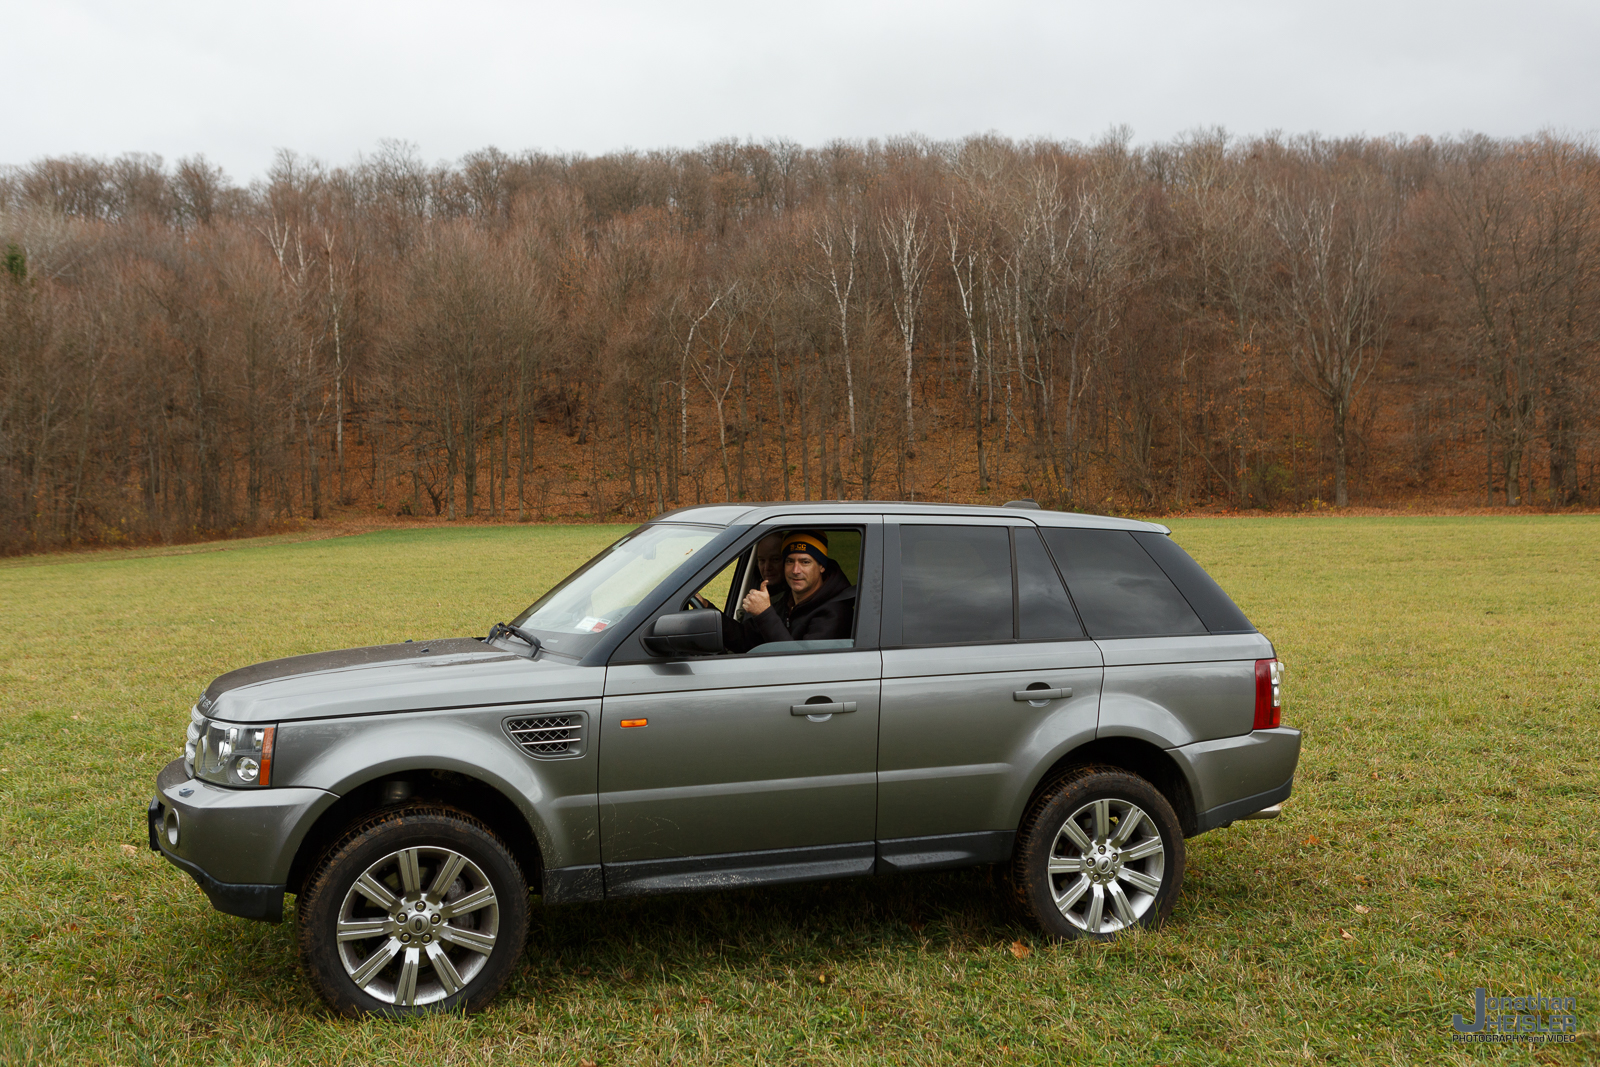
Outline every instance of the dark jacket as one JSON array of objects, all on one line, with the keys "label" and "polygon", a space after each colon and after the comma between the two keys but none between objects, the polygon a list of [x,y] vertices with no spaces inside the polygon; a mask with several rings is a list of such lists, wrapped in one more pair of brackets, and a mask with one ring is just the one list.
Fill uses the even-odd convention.
[{"label": "dark jacket", "polygon": [[731,650],[743,652],[763,643],[786,641],[844,639],[851,637],[855,609],[856,589],[839,569],[829,569],[816,593],[797,606],[793,602],[791,590],[785,588],[772,598],[772,606],[757,616],[749,616],[727,628]]}]

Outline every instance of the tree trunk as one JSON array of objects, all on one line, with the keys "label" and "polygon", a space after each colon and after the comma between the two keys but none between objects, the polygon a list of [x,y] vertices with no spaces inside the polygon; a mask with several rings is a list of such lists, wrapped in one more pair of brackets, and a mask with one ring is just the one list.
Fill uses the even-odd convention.
[{"label": "tree trunk", "polygon": [[1333,426],[1335,441],[1334,474],[1335,487],[1335,506],[1340,507],[1348,507],[1349,501],[1347,482],[1347,455],[1346,428],[1347,414],[1343,405],[1335,405],[1333,412]]}]

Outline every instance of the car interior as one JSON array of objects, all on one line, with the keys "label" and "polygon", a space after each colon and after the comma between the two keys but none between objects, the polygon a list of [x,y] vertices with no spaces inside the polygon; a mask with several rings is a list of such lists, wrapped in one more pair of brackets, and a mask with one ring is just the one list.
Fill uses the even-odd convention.
[{"label": "car interior", "polygon": [[[707,582],[683,603],[682,610],[712,607],[739,621],[745,617],[742,600],[750,590],[759,586],[761,579],[755,558],[760,537],[732,558]],[[824,534],[827,539],[829,557],[836,562],[852,585],[859,586],[863,530],[858,527],[807,527]],[[771,642],[753,647],[743,654],[751,654],[850,648],[854,646],[853,635],[856,623],[853,619],[851,639]]]}]

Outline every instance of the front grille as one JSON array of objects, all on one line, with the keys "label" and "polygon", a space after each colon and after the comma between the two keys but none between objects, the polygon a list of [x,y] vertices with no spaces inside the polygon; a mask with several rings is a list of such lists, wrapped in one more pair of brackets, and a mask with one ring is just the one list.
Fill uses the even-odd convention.
[{"label": "front grille", "polygon": [[507,720],[504,725],[508,734],[524,751],[537,758],[564,758],[582,755],[587,717],[583,712],[562,712],[552,714]]}]

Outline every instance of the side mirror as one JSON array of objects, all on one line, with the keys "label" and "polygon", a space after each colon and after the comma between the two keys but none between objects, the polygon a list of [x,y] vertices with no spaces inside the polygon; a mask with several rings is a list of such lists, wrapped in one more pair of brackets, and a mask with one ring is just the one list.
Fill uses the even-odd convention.
[{"label": "side mirror", "polygon": [[656,656],[681,656],[710,655],[724,652],[723,615],[718,609],[711,608],[669,614],[658,617],[649,635],[642,637],[642,644],[649,653]]}]

